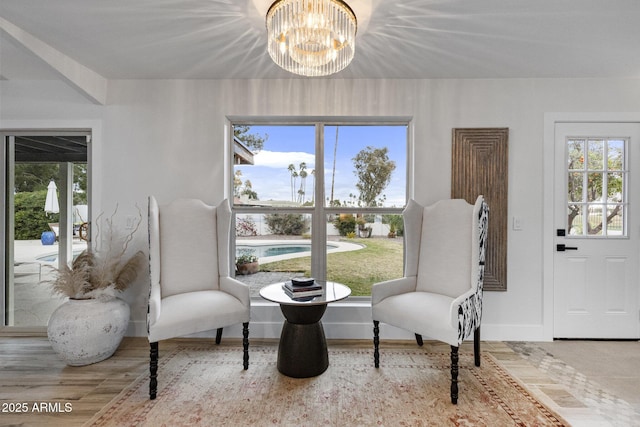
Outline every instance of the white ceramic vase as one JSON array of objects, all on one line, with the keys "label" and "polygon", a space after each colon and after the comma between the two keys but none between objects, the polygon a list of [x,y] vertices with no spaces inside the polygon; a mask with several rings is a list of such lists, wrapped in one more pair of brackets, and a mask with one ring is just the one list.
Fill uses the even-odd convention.
[{"label": "white ceramic vase", "polygon": [[90,299],[80,300],[71,299],[59,306],[52,314],[49,320],[47,330],[49,340],[55,352],[70,366],[82,366],[102,361],[112,356],[119,345],[127,329],[130,313],[129,305],[120,299],[114,298],[107,300]]}]

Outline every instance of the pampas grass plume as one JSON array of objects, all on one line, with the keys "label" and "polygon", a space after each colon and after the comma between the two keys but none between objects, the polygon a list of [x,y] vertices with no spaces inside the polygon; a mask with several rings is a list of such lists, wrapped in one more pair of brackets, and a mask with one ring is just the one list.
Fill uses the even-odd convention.
[{"label": "pampas grass plume", "polygon": [[142,251],[138,251],[121,268],[115,279],[115,290],[121,291],[125,289],[134,281],[138,274],[146,258],[144,253]]}]

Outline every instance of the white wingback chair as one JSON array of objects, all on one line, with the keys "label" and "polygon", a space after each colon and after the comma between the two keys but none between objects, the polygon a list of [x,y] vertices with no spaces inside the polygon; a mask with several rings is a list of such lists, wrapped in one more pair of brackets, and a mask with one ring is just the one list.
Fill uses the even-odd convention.
[{"label": "white wingback chair", "polygon": [[374,326],[374,366],[379,368],[379,323],[383,322],[415,333],[418,346],[423,344],[422,335],[451,345],[451,401],[456,405],[458,396],[458,347],[474,331],[474,347],[475,365],[480,367],[480,326],[482,310],[482,291],[488,218],[488,208],[482,196],[478,196],[474,206],[461,199],[442,200],[426,208],[411,200],[403,212],[405,244],[405,255],[404,277],[375,284],[372,289],[372,314]]},{"label": "white wingback chair", "polygon": [[147,318],[148,336],[150,344],[150,398],[155,400],[157,388],[158,342],[162,340],[217,329],[216,344],[220,343],[223,327],[243,323],[243,367],[248,370],[248,328],[250,317],[250,295],[248,286],[230,277],[230,263],[229,252],[231,212],[227,199],[214,208],[197,199],[180,199],[159,207],[155,197],[149,196],[149,222],[150,277],[151,281]]}]

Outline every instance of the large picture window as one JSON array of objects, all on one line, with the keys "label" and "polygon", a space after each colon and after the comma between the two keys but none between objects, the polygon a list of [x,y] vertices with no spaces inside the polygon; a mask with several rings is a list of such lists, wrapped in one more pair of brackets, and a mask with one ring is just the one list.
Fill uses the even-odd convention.
[{"label": "large picture window", "polygon": [[249,284],[255,298],[261,286],[300,276],[339,282],[351,287],[353,296],[370,296],[371,285],[376,282],[403,276],[403,226],[401,213],[408,198],[408,125],[406,121],[366,123],[329,122],[259,123],[252,121],[233,121],[231,182],[235,223],[236,278]]}]

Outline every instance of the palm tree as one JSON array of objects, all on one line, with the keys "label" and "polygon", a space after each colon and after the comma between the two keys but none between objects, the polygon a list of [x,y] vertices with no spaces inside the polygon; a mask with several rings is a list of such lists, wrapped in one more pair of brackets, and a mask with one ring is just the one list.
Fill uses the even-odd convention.
[{"label": "palm tree", "polygon": [[306,176],[307,178],[308,174],[306,171],[306,163],[302,162],[299,167],[300,169],[299,175],[301,179],[300,187],[298,192],[299,196],[299,203],[304,203],[306,186]]},{"label": "palm tree", "polygon": [[290,164],[288,167],[289,172],[290,170],[291,178],[291,200],[295,202],[294,188],[295,190],[295,178],[297,177],[297,173],[294,165]]},{"label": "palm tree", "polygon": [[313,171],[312,169],[310,173],[312,177],[312,187],[314,190],[312,193],[312,199],[311,201],[313,205],[315,201],[315,168]]}]

